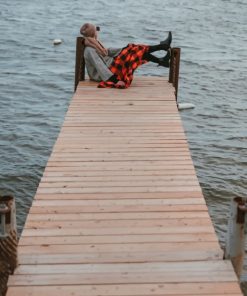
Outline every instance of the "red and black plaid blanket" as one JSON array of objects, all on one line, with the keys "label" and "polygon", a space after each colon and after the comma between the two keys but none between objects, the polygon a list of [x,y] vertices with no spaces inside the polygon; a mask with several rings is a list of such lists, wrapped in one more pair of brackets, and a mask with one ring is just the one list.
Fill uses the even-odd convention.
[{"label": "red and black plaid blanket", "polygon": [[103,81],[99,83],[98,87],[101,88],[128,88],[130,85],[133,79],[133,75],[136,68],[143,64],[147,62],[147,61],[142,59],[143,56],[146,51],[148,51],[149,46],[143,45],[128,44],[128,46],[122,49],[120,53],[114,60],[109,68],[112,73],[116,75],[117,79],[124,82],[125,83],[125,87],[121,87],[110,81]]}]

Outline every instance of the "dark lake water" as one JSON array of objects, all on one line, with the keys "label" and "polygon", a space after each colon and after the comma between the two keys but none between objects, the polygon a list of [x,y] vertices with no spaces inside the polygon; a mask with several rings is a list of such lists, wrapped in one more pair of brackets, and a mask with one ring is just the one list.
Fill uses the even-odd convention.
[{"label": "dark lake water", "polygon": [[[89,21],[101,26],[100,39],[108,46],[123,46],[130,42],[154,44],[165,38],[170,29],[173,33],[173,46],[182,47],[180,78],[179,101],[193,103],[197,108],[181,112],[198,177],[203,190],[216,231],[222,246],[224,246],[230,198],[236,196],[247,196],[247,6],[246,0],[216,0],[212,1],[196,0],[141,0],[137,1],[125,0],[105,0],[88,2],[83,0],[48,0],[21,0],[0,0],[0,159],[0,194],[10,193],[16,196],[18,228],[21,232],[28,210],[63,120],[73,92],[75,51],[75,40],[82,23]],[[137,73],[147,75],[167,75],[167,71],[148,64],[141,68]],[[56,38],[61,38],[64,42],[55,48],[51,42]]]}]

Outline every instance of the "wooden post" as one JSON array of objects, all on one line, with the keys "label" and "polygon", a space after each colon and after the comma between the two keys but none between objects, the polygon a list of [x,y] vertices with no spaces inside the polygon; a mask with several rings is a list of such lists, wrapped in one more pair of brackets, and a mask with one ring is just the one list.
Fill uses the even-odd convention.
[{"label": "wooden post", "polygon": [[76,51],[75,70],[75,76],[74,91],[76,91],[77,86],[80,80],[85,80],[85,69],[84,50],[85,47],[84,42],[84,38],[82,37],[77,37],[76,46]]},{"label": "wooden post", "polygon": [[17,243],[16,220],[16,216],[15,201],[12,196],[0,196],[0,256],[0,295],[5,295],[7,287],[8,276],[13,273],[17,265]]},{"label": "wooden post", "polygon": [[244,200],[240,197],[232,198],[231,204],[230,215],[228,227],[228,231],[226,241],[225,253],[224,257],[231,260],[237,275],[240,278],[242,272],[245,250],[245,236],[244,231],[245,221],[246,205]]},{"label": "wooden post", "polygon": [[175,89],[175,92],[176,100],[177,102],[178,92],[179,72],[180,66],[180,59],[181,49],[179,48],[172,48],[171,51],[171,58],[170,67],[169,78],[169,82],[172,83]]}]

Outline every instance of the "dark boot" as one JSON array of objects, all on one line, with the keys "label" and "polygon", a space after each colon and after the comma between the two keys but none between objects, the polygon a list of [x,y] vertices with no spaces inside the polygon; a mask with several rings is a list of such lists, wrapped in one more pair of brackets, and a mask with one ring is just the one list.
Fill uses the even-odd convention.
[{"label": "dark boot", "polygon": [[165,45],[163,46],[167,47],[167,49],[169,49],[172,41],[172,33],[170,32],[169,31],[167,39],[165,39],[165,40],[160,42],[160,44]]},{"label": "dark boot", "polygon": [[151,53],[162,50],[168,51],[170,48],[170,47],[172,40],[172,34],[170,31],[166,40],[165,38],[165,40],[160,42],[160,44],[156,45],[149,46],[148,54],[149,53]]},{"label": "dark boot", "polygon": [[169,68],[170,66],[170,60],[171,54],[169,49],[167,53],[163,58],[159,58],[159,60],[158,65],[161,66]]}]

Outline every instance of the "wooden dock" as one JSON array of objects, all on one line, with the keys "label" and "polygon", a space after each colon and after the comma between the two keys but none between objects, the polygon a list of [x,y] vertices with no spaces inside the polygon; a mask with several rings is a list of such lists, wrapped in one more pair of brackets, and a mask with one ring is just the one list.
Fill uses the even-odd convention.
[{"label": "wooden dock", "polygon": [[94,83],[88,81],[80,82],[69,109],[38,189],[19,243],[19,265],[8,283],[8,296],[68,296],[113,296],[200,295],[242,295],[231,262],[223,260],[223,253],[219,245],[196,175],[179,113],[177,109],[173,86],[163,78],[147,77],[139,77],[134,80],[132,87],[126,90],[106,89],[98,89]]}]

